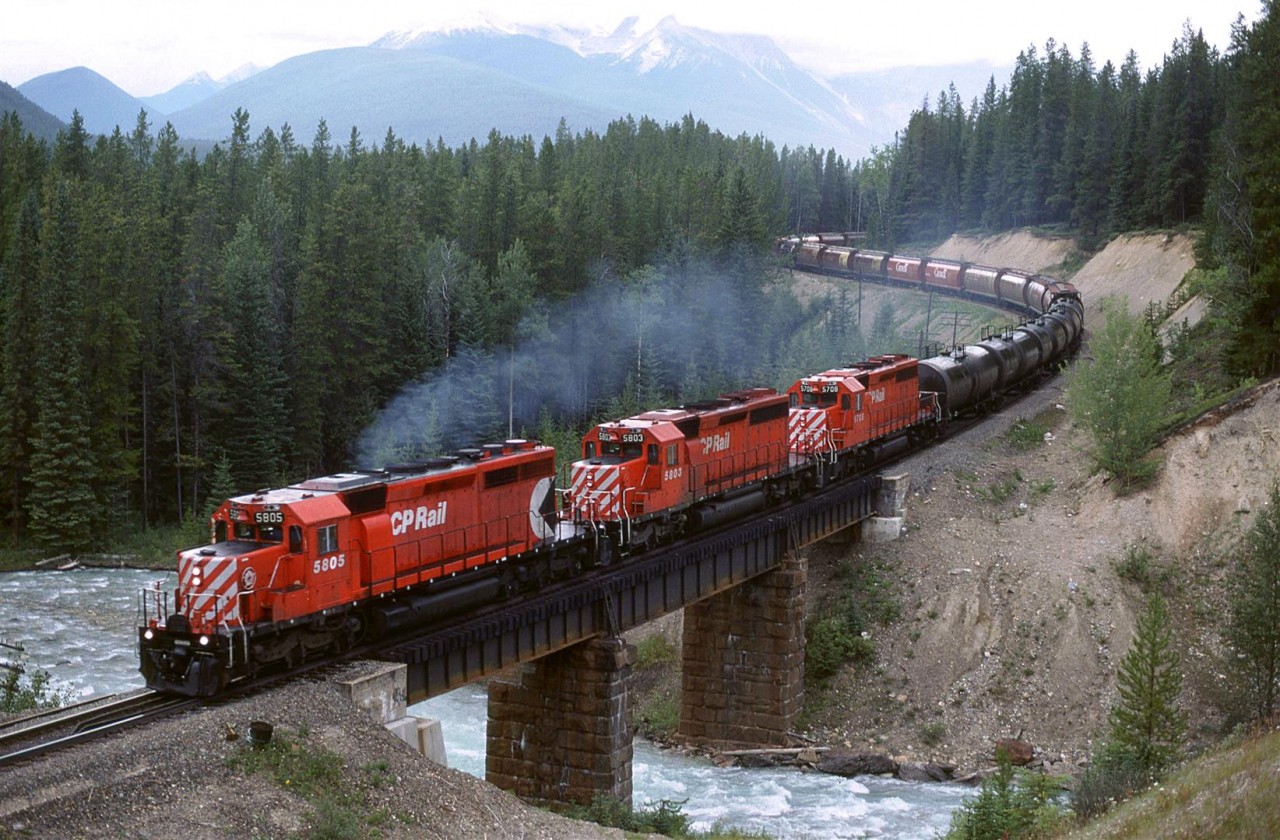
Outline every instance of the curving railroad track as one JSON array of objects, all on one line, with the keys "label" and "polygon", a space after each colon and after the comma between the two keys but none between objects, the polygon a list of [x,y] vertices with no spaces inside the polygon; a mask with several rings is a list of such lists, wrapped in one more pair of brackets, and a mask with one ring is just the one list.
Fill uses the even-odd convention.
[{"label": "curving railroad track", "polygon": [[35,758],[50,751],[83,743],[197,705],[192,699],[160,694],[149,690],[127,695],[109,695],[69,706],[37,712],[7,721],[0,726],[0,768]]}]

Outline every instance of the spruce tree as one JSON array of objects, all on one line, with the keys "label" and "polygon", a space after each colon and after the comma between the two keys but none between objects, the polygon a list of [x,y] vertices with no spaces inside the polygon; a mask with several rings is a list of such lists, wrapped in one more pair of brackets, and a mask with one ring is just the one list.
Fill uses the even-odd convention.
[{"label": "spruce tree", "polygon": [[40,253],[41,221],[36,192],[31,189],[23,202],[0,278],[0,324],[3,328],[0,353],[0,461],[4,485],[0,490],[0,498],[5,498],[6,516],[15,536],[22,525],[25,489],[22,478],[30,462],[32,426],[36,415],[35,392],[39,379],[34,363],[38,342],[37,338],[40,277]]},{"label": "spruce tree", "polygon": [[1177,706],[1182,684],[1182,676],[1178,669],[1180,658],[1174,647],[1166,605],[1162,597],[1156,593],[1149,600],[1145,611],[1139,619],[1131,647],[1122,660],[1116,680],[1121,701],[1111,710],[1109,721],[1111,742],[1120,753],[1134,760],[1152,776],[1158,776],[1177,759],[1186,725],[1185,717]]},{"label": "spruce tree", "polygon": [[90,543],[96,518],[93,489],[97,474],[90,446],[90,418],[83,379],[77,242],[78,236],[70,185],[59,180],[45,230],[41,270],[39,342],[32,363],[41,374],[35,388],[35,408],[27,503],[30,531],[42,544],[68,550],[85,549]]},{"label": "spruce tree", "polygon": [[1260,512],[1241,549],[1236,555],[1232,578],[1227,637],[1237,653],[1233,660],[1244,682],[1246,694],[1258,719],[1264,720],[1275,712],[1280,692],[1280,481],[1272,486],[1265,508]]}]

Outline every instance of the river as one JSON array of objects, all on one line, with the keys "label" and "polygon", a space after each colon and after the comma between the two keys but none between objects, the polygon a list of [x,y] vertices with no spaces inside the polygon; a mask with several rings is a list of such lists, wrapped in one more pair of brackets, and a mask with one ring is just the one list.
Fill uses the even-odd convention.
[{"label": "river", "polygon": [[[639,806],[664,800],[678,801],[697,829],[709,829],[715,822],[765,832],[777,838],[882,838],[886,840],[920,840],[939,836],[948,826],[951,813],[973,789],[952,784],[919,784],[875,777],[844,778],[786,768],[764,769],[719,768],[705,759],[660,750],[638,738],[633,761],[634,803]],[[140,687],[134,640],[138,589],[160,578],[171,589],[175,575],[154,571],[83,569],[70,571],[0,573],[0,641],[24,646],[27,668],[47,670],[54,686],[73,700]],[[411,707],[411,713],[441,720],[450,766],[483,778],[486,695],[482,687],[471,686]],[[0,647],[0,658],[13,659],[11,650]]]}]

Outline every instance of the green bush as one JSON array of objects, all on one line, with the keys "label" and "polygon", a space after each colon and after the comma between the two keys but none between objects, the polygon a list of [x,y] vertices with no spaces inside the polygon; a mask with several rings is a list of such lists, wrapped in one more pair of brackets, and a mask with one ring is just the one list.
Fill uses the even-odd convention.
[{"label": "green bush", "polygon": [[1126,300],[1108,296],[1101,301],[1102,325],[1094,328],[1089,347],[1093,359],[1075,365],[1067,375],[1067,388],[1073,417],[1091,436],[1090,456],[1096,469],[1105,470],[1115,479],[1116,493],[1124,494],[1147,485],[1159,470],[1161,460],[1152,451],[1169,419],[1168,413],[1172,392],[1171,376],[1161,365],[1162,348],[1154,332],[1142,318],[1129,315]]},{"label": "green bush", "polygon": [[679,655],[679,651],[674,643],[663,634],[657,633],[646,638],[637,643],[635,666],[639,669],[671,664],[677,661]]},{"label": "green bush", "polygon": [[647,738],[664,739],[675,733],[679,725],[680,701],[678,695],[662,691],[650,694],[645,701],[637,705],[634,712],[640,734]]},{"label": "green bush", "polygon": [[838,613],[831,613],[811,620],[806,629],[806,654],[805,671],[807,679],[820,683],[830,679],[846,664],[873,660],[875,653],[874,645],[855,631],[847,617]]},{"label": "green bush", "polygon": [[1071,800],[1072,811],[1081,819],[1092,819],[1149,787],[1153,780],[1151,772],[1133,753],[1116,748],[1113,744],[1107,744],[1096,754],[1074,790]]},{"label": "green bush", "polygon": [[945,736],[946,729],[945,725],[940,720],[921,726],[920,735],[920,740],[927,746],[935,746],[942,742]]},{"label": "green bush", "polygon": [[628,832],[656,833],[675,838],[690,837],[690,819],[681,812],[686,800],[676,801],[663,799],[656,803],[648,803],[646,808],[635,810],[622,801],[609,796],[597,795],[589,806],[572,808],[565,812],[567,816],[596,823],[603,826],[621,829]]},{"label": "green bush", "polygon": [[1126,547],[1123,557],[1112,562],[1112,566],[1118,576],[1122,579],[1139,585],[1144,592],[1148,591],[1159,576],[1159,569],[1150,548],[1143,543],[1135,543]]},{"label": "green bush", "polygon": [[21,668],[14,666],[0,670],[0,713],[18,713],[61,706],[69,699],[65,693],[54,690],[50,685],[50,675],[42,670],[36,670],[28,676]]},{"label": "green bush", "polygon": [[977,796],[967,799],[954,814],[945,840],[1014,840],[1045,835],[1066,823],[1065,811],[1056,804],[1057,781],[1042,774],[1020,773],[1014,769],[1002,750],[997,756],[998,768],[995,774],[984,781]]}]

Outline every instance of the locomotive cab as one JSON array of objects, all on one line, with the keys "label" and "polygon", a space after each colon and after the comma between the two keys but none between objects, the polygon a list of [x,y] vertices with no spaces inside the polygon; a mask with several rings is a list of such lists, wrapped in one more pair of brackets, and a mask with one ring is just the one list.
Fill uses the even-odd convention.
[{"label": "locomotive cab", "polygon": [[[148,684],[195,696],[215,694],[229,678],[228,670],[244,666],[250,661],[252,628],[288,619],[340,603],[350,571],[342,545],[342,516],[347,510],[337,498],[288,488],[233,498],[224,503],[210,518],[210,544],[178,552],[178,582],[170,605],[167,594],[154,587],[142,592],[143,621],[139,629],[143,672]],[[313,578],[328,575],[329,586],[317,586]],[[285,659],[297,652],[288,649],[275,658]],[[253,659],[263,660],[261,649]]]},{"label": "locomotive cab", "polygon": [[577,518],[592,521],[616,521],[641,516],[647,511],[679,504],[687,493],[684,481],[687,460],[683,434],[673,423],[659,416],[664,412],[656,411],[638,417],[600,425],[587,434],[583,442],[583,459],[571,465],[569,504]]},{"label": "locomotive cab", "polygon": [[938,413],[934,396],[919,391],[917,361],[909,356],[890,354],[800,379],[788,389],[792,405],[789,420],[789,445],[792,453],[799,456],[832,455],[845,450],[858,448],[936,420]]}]

